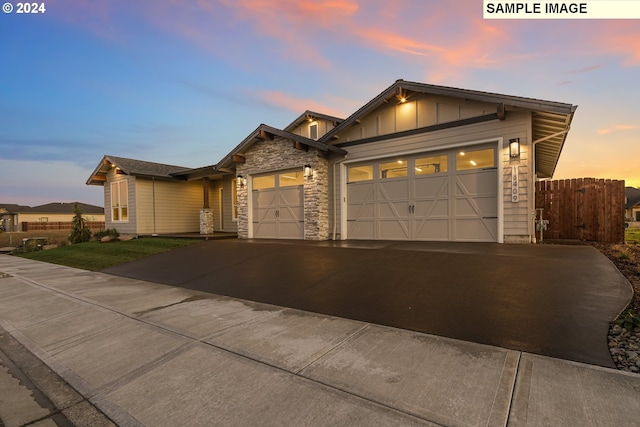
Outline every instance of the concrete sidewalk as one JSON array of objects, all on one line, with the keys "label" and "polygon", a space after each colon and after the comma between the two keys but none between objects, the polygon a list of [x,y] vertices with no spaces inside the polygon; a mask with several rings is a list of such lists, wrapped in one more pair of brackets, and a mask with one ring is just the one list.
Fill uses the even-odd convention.
[{"label": "concrete sidewalk", "polygon": [[[38,422],[32,425],[88,424],[70,410],[83,408],[93,425],[155,426],[196,425],[346,425],[353,426],[390,425],[638,425],[640,376],[594,366],[328,316],[220,296],[212,294],[0,255],[0,277],[0,326],[48,366],[78,395],[67,403],[43,404],[48,391],[40,389],[36,373],[11,381],[14,359],[0,358],[0,384],[4,381],[23,393],[11,394],[33,402],[23,406],[28,413],[17,414],[4,404],[9,394],[0,386],[0,417],[6,426]],[[29,395],[27,382],[38,390]]]}]

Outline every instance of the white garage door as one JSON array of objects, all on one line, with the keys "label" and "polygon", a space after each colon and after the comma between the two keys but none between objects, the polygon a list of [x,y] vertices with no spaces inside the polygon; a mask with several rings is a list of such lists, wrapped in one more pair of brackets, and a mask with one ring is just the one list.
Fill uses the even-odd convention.
[{"label": "white garage door", "polygon": [[484,241],[497,241],[497,166],[496,149],[492,147],[482,147],[466,150],[389,159],[348,166],[347,199],[347,239],[421,240]]},{"label": "white garage door", "polygon": [[253,238],[290,239],[304,239],[304,210],[303,171],[296,170],[256,176],[252,178],[253,224]]}]

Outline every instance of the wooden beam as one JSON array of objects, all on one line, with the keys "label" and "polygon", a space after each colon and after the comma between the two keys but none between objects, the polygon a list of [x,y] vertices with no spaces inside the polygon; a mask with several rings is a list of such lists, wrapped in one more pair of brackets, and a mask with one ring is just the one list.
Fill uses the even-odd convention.
[{"label": "wooden beam", "polygon": [[233,162],[238,163],[242,163],[242,164],[246,163],[246,159],[244,156],[236,154],[234,154],[232,158]]},{"label": "wooden beam", "polygon": [[274,137],[274,135],[266,131],[261,129],[259,133],[259,137],[263,139],[267,139],[272,140]]},{"label": "wooden beam", "polygon": [[210,208],[209,197],[209,178],[204,176],[203,181],[203,209],[208,209]]},{"label": "wooden beam", "polygon": [[105,182],[106,182],[106,176],[93,175],[92,180],[96,181]]},{"label": "wooden beam", "polygon": [[308,151],[308,146],[300,142],[296,141],[294,143],[294,148],[298,150],[304,151]]},{"label": "wooden beam", "polygon": [[498,105],[497,110],[497,116],[500,121],[502,121],[506,119],[506,114],[505,105],[506,104],[502,103]]}]

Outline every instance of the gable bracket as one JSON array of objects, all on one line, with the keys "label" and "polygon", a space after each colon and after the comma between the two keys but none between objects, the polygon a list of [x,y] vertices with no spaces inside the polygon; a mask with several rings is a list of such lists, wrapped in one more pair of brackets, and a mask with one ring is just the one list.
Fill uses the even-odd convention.
[{"label": "gable bracket", "polygon": [[293,145],[294,148],[298,150],[304,151],[308,151],[308,146],[298,141],[295,141]]},{"label": "gable bracket", "polygon": [[504,121],[506,118],[506,112],[505,105],[506,104],[502,103],[498,105],[497,110],[497,116],[500,121]]},{"label": "gable bracket", "polygon": [[274,139],[274,135],[262,129],[261,129],[258,134],[257,138],[265,140],[268,139],[268,140],[272,140]]}]

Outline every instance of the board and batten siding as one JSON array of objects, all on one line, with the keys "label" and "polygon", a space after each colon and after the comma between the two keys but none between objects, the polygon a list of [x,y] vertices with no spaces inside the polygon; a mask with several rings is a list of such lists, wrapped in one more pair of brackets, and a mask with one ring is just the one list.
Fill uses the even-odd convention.
[{"label": "board and batten siding", "polygon": [[[350,152],[344,165],[361,160],[378,159],[411,153],[449,150],[453,148],[502,141],[502,146],[498,154],[503,182],[503,229],[505,242],[524,242],[532,235],[530,216],[534,201],[534,189],[533,158],[530,154],[531,130],[531,113],[526,111],[517,112],[509,111],[505,121],[495,120],[396,138],[391,135],[389,139],[345,147]],[[342,182],[333,182],[334,176],[331,172],[330,197],[330,219],[337,221],[337,235],[341,236],[342,228],[341,213],[341,190],[345,188]],[[511,180],[512,166],[518,166],[519,180],[519,202],[513,204],[511,197]],[[509,157],[508,144],[510,138],[519,138],[521,146],[521,158],[514,161]],[[334,199],[338,205],[337,216],[333,213]],[[334,163],[343,159],[333,159],[329,167],[332,172]],[[337,180],[342,174],[337,173]],[[342,138],[337,142],[345,142]]]},{"label": "board and batten siding", "polygon": [[137,178],[136,183],[136,208],[137,234],[157,234],[199,232],[199,213],[203,203],[202,181],[178,182],[145,179]]},{"label": "board and batten siding", "polygon": [[318,128],[318,138],[320,138],[332,129],[334,128],[333,122],[321,119],[317,119],[310,122],[306,121],[292,130],[291,133],[308,138],[310,137],[310,126],[313,124],[317,124]]},{"label": "board and batten siding", "polygon": [[463,101],[453,100],[444,97],[424,96],[415,95],[410,101],[402,104],[391,101],[385,106],[377,109],[360,120],[360,124],[353,126],[341,133],[335,143],[348,142],[382,135],[386,135],[413,129],[491,114],[496,112],[496,106],[492,104],[482,103],[471,101]]},{"label": "board and batten siding", "polygon": [[[136,235],[137,233],[136,229],[135,204],[136,197],[135,188],[135,177],[116,173],[116,169],[114,168],[108,172],[104,189],[105,197],[105,229],[115,228],[121,235]],[[128,197],[128,220],[112,222],[111,193],[111,184],[120,181],[127,181]]]}]

